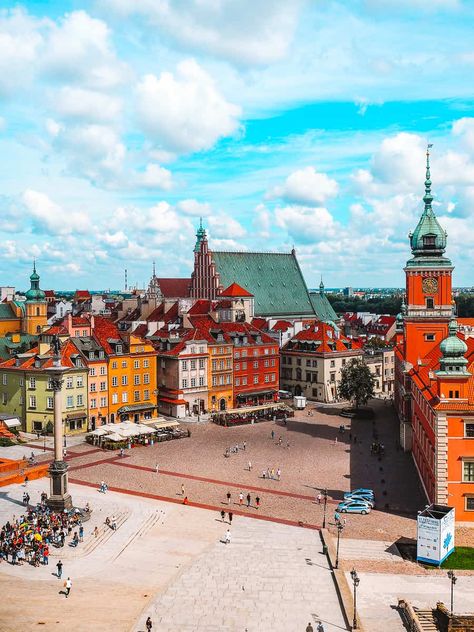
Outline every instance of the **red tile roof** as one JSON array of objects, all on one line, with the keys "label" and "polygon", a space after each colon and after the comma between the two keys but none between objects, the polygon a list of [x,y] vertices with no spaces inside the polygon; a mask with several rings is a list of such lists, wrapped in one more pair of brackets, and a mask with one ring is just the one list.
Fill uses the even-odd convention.
[{"label": "red tile roof", "polygon": [[352,350],[362,350],[362,346],[360,342],[352,340],[337,334],[332,326],[323,322],[318,322],[310,327],[299,332],[283,347],[289,350],[294,349],[298,351],[299,343],[310,342],[319,343],[315,351],[328,353]]},{"label": "red tile roof", "polygon": [[159,278],[158,280],[161,292],[165,298],[184,298],[189,297],[190,293],[191,278]]},{"label": "red tile roof", "polygon": [[91,295],[89,291],[87,290],[76,290],[74,297],[74,301],[75,300],[81,299],[82,300],[91,298]]},{"label": "red tile roof", "polygon": [[259,329],[267,329],[267,321],[265,318],[255,317],[257,318],[253,318],[251,322],[252,326],[253,326]]},{"label": "red tile roof", "polygon": [[213,310],[214,306],[213,301],[206,299],[198,299],[187,313],[188,313],[188,316],[196,316],[207,315]]},{"label": "red tile roof", "polygon": [[236,283],[234,282],[227,288],[223,290],[220,294],[220,296],[233,297],[253,297],[254,295],[249,292]]},{"label": "red tile roof", "polygon": [[287,331],[291,326],[292,328],[292,323],[288,321],[283,320],[278,320],[274,325],[273,324],[272,331]]}]

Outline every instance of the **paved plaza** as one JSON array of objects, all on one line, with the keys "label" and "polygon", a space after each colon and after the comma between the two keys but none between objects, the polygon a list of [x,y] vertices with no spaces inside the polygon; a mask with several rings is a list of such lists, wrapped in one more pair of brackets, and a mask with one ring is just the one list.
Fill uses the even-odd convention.
[{"label": "paved plaza", "polygon": [[[90,630],[91,620],[99,630],[143,631],[146,616],[151,615],[156,630],[213,631],[304,630],[308,622],[324,621],[325,631],[346,629],[333,578],[322,549],[319,531],[324,521],[324,505],[316,502],[317,493],[328,488],[326,527],[335,536],[334,509],[344,492],[361,485],[374,488],[379,505],[369,516],[348,515],[340,549],[340,567],[347,572],[355,565],[361,577],[360,608],[366,631],[378,632],[377,620],[387,617],[387,632],[403,629],[397,613],[392,608],[400,597],[444,598],[446,579],[435,571],[429,582],[418,566],[402,559],[395,543],[401,537],[415,537],[417,509],[425,503],[410,456],[397,449],[397,427],[392,408],[378,401],[376,422],[341,419],[336,408],[311,408],[312,416],[300,411],[286,426],[273,422],[229,428],[209,424],[189,424],[192,437],[131,449],[122,459],[116,451],[105,451],[75,438],[67,447],[72,495],[79,507],[89,501],[93,509],[91,520],[86,525],[84,542],[78,547],[52,550],[49,566],[37,568],[0,563],[0,589],[12,596],[0,606],[0,630],[67,630],[72,619],[76,630]],[[0,524],[21,512],[22,485],[14,485],[0,490]],[[64,599],[61,582],[53,575],[59,554],[64,564],[64,576],[74,579],[70,599]],[[39,461],[52,459],[51,445],[30,441],[21,450],[34,451]],[[369,453],[374,428],[385,447],[386,456],[380,460]],[[33,504],[47,487],[48,478],[27,483]],[[229,546],[222,543],[228,524],[228,511],[234,512]],[[472,544],[472,530],[463,529],[457,537]],[[115,533],[104,524],[107,517],[115,518],[119,527]],[[226,447],[247,445],[226,459]],[[100,480],[107,481],[110,491],[105,495],[98,492]],[[261,476],[268,468],[276,472],[273,481]],[[431,581],[440,582],[438,591],[430,591]],[[344,434],[338,433],[341,422],[347,426]],[[221,521],[220,511],[226,511],[226,522]],[[95,525],[99,530],[97,538],[91,535]]]}]

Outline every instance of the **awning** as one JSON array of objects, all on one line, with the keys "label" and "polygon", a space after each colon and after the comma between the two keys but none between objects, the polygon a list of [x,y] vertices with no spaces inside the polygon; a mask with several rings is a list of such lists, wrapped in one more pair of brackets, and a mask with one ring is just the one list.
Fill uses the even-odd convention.
[{"label": "awning", "polygon": [[262,395],[271,394],[277,393],[276,389],[268,389],[270,390],[258,391],[257,391],[242,393],[237,394],[237,397],[254,397]]},{"label": "awning", "polygon": [[70,413],[66,415],[66,420],[68,421],[72,420],[83,419],[87,416],[86,412],[77,412],[75,413]]},{"label": "awning", "polygon": [[163,428],[174,427],[179,426],[179,422],[172,420],[170,421],[164,420],[154,424],[155,429],[159,429]]},{"label": "awning", "polygon": [[149,404],[136,404],[124,406],[118,409],[117,412],[118,414],[122,414],[131,412],[135,412],[145,410],[155,409],[158,407],[157,406],[151,403]]},{"label": "awning", "polygon": [[10,428],[21,426],[21,423],[19,419],[17,418],[12,418],[14,417],[11,418],[2,420],[7,427]]}]

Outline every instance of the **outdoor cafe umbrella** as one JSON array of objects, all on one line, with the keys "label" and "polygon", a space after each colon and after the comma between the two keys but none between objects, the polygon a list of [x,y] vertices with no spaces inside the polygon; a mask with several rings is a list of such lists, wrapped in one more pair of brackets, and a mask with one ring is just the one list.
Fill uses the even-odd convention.
[{"label": "outdoor cafe umbrella", "polygon": [[115,442],[119,442],[124,440],[124,437],[117,433],[110,433],[104,438],[107,440],[109,440]]},{"label": "outdoor cafe umbrella", "polygon": [[89,433],[90,435],[99,436],[108,434],[109,430],[107,430],[104,428],[97,428]]}]

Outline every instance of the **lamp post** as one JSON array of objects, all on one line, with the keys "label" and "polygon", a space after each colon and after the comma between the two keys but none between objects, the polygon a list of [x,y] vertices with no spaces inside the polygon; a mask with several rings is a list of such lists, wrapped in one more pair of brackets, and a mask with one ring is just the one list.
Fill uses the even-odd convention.
[{"label": "lamp post", "polygon": [[344,525],[339,522],[337,525],[337,547],[335,565],[336,570],[338,568],[339,558],[339,551],[340,537],[344,528]]},{"label": "lamp post", "polygon": [[327,492],[327,488],[325,488],[324,493],[324,504],[323,523],[323,528],[326,528],[326,519],[327,503],[327,499],[328,495]]},{"label": "lamp post", "polygon": [[350,573],[353,583],[353,601],[354,605],[353,610],[353,620],[352,629],[355,630],[357,629],[357,600],[356,602],[357,594],[357,588],[360,582],[360,580],[354,567]]},{"label": "lamp post", "polygon": [[447,575],[450,580],[451,584],[451,594],[450,611],[451,617],[453,614],[453,600],[454,586],[457,580],[457,578],[455,575],[454,571],[451,570],[447,572]]},{"label": "lamp post", "polygon": [[50,496],[47,500],[47,505],[52,509],[56,511],[63,511],[72,507],[72,500],[68,490],[68,474],[67,476],[68,464],[64,461],[63,450],[63,432],[62,415],[61,390],[64,378],[64,373],[68,371],[67,367],[61,365],[59,346],[59,340],[56,339],[52,345],[54,354],[53,357],[53,366],[46,369],[50,376],[50,381],[54,394],[54,459],[49,468],[50,480]]}]

